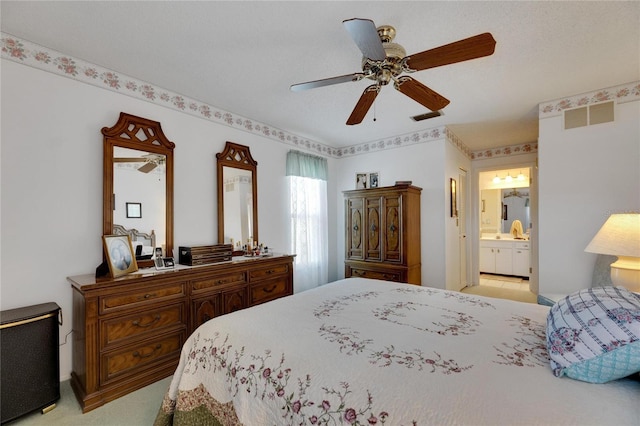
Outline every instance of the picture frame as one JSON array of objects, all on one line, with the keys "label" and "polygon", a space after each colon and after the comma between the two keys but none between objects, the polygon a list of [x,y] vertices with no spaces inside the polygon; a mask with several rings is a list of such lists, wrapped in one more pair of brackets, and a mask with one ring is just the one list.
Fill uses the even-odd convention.
[{"label": "picture frame", "polygon": [[369,178],[368,180],[369,184],[369,188],[377,188],[379,185],[379,173],[377,172],[371,172],[373,173],[369,173]]},{"label": "picture frame", "polygon": [[356,189],[366,189],[368,186],[368,177],[367,173],[356,173]]},{"label": "picture frame", "polygon": [[129,218],[142,218],[141,205],[141,203],[130,202],[126,202],[126,217]]},{"label": "picture frame", "polygon": [[457,208],[457,183],[455,179],[451,178],[450,179],[450,215],[453,219],[453,217],[457,217],[458,213]]},{"label": "picture frame", "polygon": [[115,278],[124,275],[137,271],[138,267],[134,253],[130,235],[103,235],[103,246],[106,259],[111,277]]},{"label": "picture frame", "polygon": [[159,270],[174,269],[175,265],[175,263],[174,258],[170,257],[157,257],[154,259],[154,263],[156,270]]}]

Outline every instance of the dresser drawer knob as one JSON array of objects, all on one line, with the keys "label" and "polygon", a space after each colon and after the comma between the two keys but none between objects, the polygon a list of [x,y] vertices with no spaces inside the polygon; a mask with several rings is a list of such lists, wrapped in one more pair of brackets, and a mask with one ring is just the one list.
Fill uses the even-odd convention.
[{"label": "dresser drawer knob", "polygon": [[145,328],[149,327],[160,320],[160,315],[156,315],[152,321],[146,324],[141,324],[140,321],[137,320],[132,322],[133,325],[141,328]]},{"label": "dresser drawer knob", "polygon": [[145,300],[153,297],[157,297],[158,296],[154,293],[152,294],[148,294],[148,293],[143,296],[138,298],[139,300],[144,299],[145,299]]},{"label": "dresser drawer knob", "polygon": [[149,353],[145,355],[140,354],[140,352],[136,351],[133,354],[134,357],[137,357],[142,359],[147,358],[148,358],[154,355],[154,353],[162,348],[162,346],[161,344],[157,344],[153,350]]},{"label": "dresser drawer knob", "polygon": [[263,291],[266,293],[270,293],[274,291],[277,287],[278,286],[274,284],[271,288],[267,289],[266,287],[263,287]]}]

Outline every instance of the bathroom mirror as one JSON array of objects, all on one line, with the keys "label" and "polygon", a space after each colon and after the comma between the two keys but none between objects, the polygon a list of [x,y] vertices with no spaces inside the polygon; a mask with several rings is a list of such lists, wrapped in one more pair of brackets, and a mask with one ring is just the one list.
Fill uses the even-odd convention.
[{"label": "bathroom mirror", "polygon": [[[502,189],[485,189],[481,190],[481,232],[493,234],[498,233],[510,233],[511,226],[514,220],[518,219],[521,223],[524,231],[529,228],[531,223],[530,208],[529,187],[524,188]],[[506,213],[506,219],[503,218]]]},{"label": "bathroom mirror", "polygon": [[216,155],[217,159],[217,189],[218,211],[218,241],[222,244],[233,244],[235,251],[239,251],[247,241],[259,242],[258,233],[257,180],[257,162],[252,158],[249,147],[227,141],[224,150]]},{"label": "bathroom mirror", "polygon": [[[102,128],[103,140],[103,235],[109,235],[123,231],[132,236],[133,244],[143,246],[145,251],[153,252],[155,247],[162,248],[165,256],[173,256],[173,150],[176,145],[164,136],[159,122],[154,121],[121,112],[117,123],[112,127]],[[142,259],[137,261],[140,267],[153,267],[153,259]],[[135,215],[127,214],[127,203],[137,207]]]},{"label": "bathroom mirror", "polygon": [[521,222],[524,232],[530,227],[530,210],[529,206],[530,202],[529,193],[529,188],[515,188],[511,189],[500,189],[503,209],[503,212],[506,211],[506,217],[502,222],[502,233],[510,233],[511,227],[514,220],[518,220]]}]

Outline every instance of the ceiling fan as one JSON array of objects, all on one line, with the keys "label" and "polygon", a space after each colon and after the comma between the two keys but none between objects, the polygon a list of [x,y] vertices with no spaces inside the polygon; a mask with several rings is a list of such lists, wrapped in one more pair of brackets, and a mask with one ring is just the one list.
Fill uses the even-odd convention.
[{"label": "ceiling fan", "polygon": [[136,170],[144,173],[148,173],[155,169],[159,165],[164,163],[164,156],[155,154],[147,154],[140,157],[115,157],[114,160],[115,163],[145,163]]},{"label": "ceiling fan", "polygon": [[411,77],[400,74],[413,72],[478,58],[493,54],[496,42],[491,33],[485,33],[415,54],[407,56],[405,50],[401,45],[392,42],[397,31],[391,26],[385,25],[376,28],[372,20],[353,18],[342,22],[362,53],[362,72],[291,85],[290,89],[294,92],[341,83],[357,81],[367,78],[376,82],[365,89],[346,123],[348,125],[354,125],[362,122],[382,87],[393,81],[394,88],[432,111],[437,111],[449,104],[449,100]]}]

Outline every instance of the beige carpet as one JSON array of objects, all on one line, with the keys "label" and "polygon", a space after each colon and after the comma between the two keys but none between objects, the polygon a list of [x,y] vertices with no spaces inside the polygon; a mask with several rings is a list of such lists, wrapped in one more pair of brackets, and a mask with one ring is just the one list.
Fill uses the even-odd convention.
[{"label": "beige carpet", "polygon": [[163,400],[164,394],[168,388],[172,377],[168,377],[153,384],[110,402],[101,407],[84,414],[76,400],[69,381],[63,381],[60,386],[61,396],[56,408],[44,415],[38,411],[27,415],[13,422],[7,424],[7,426],[135,426],[147,426],[152,425]]},{"label": "beige carpet", "polygon": [[515,290],[513,289],[484,286],[478,286],[466,287],[461,290],[461,292],[465,293],[497,298],[507,299],[530,303],[537,303],[537,296],[529,291]]}]

